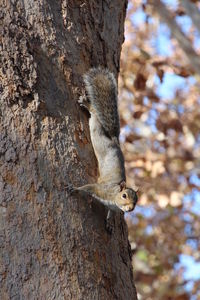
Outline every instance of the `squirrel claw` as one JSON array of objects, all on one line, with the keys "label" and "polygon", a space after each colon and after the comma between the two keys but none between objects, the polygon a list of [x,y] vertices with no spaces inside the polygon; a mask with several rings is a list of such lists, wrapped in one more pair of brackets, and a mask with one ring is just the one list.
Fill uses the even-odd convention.
[{"label": "squirrel claw", "polygon": [[84,101],[86,101],[86,96],[85,95],[81,95],[78,100],[78,102],[80,105],[83,104]]},{"label": "squirrel claw", "polygon": [[65,188],[68,194],[71,195],[72,195],[73,191],[74,193],[74,188],[72,184],[68,184]]},{"label": "squirrel claw", "polygon": [[88,110],[89,110],[89,103],[87,98],[86,95],[81,95],[78,100],[79,105],[84,108]]}]

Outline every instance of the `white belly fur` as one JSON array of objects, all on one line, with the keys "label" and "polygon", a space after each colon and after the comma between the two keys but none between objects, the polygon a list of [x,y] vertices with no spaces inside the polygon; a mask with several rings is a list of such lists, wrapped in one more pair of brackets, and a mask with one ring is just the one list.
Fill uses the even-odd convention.
[{"label": "white belly fur", "polygon": [[96,115],[92,114],[91,113],[91,117],[89,121],[91,139],[95,154],[97,158],[99,167],[100,177],[100,181],[112,180],[112,183],[118,183],[125,180],[125,175],[123,157],[121,150],[119,146],[115,141],[110,138],[106,136],[101,124],[97,119]]}]

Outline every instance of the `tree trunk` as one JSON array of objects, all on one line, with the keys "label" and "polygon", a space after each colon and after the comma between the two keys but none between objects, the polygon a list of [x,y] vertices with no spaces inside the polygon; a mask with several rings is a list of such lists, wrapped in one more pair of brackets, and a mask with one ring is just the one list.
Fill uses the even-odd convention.
[{"label": "tree trunk", "polygon": [[77,106],[77,99],[83,91],[82,74],[92,66],[105,65],[116,74],[119,70],[119,58],[123,36],[126,0],[103,1],[53,0],[0,0],[0,51],[1,55],[0,66],[0,92],[1,96],[0,109],[0,299],[42,299],[82,299],[137,299],[133,280],[127,230],[122,214],[115,213],[115,233],[109,234],[105,229],[106,207],[92,198],[78,195],[71,197],[67,195],[65,187],[69,182],[77,186],[97,180],[97,165],[90,139],[88,127],[88,116]]}]

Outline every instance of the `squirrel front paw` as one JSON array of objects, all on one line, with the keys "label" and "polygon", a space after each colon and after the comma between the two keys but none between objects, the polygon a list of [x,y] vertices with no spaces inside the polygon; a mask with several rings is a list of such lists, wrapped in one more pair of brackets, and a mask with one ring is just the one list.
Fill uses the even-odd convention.
[{"label": "squirrel front paw", "polygon": [[68,194],[71,195],[72,195],[72,194],[75,190],[74,186],[71,184],[69,184],[65,186],[65,188]]}]

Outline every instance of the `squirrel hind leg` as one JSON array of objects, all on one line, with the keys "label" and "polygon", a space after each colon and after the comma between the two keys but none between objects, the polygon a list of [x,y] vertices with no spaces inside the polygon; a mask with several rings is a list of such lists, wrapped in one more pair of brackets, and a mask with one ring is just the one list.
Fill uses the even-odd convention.
[{"label": "squirrel hind leg", "polygon": [[114,222],[115,220],[113,212],[110,208],[107,213],[106,222],[106,229],[109,234],[112,234],[114,232],[115,222]]},{"label": "squirrel hind leg", "polygon": [[85,95],[81,95],[78,100],[79,105],[89,111],[90,111],[90,103],[87,96],[84,94]]}]

